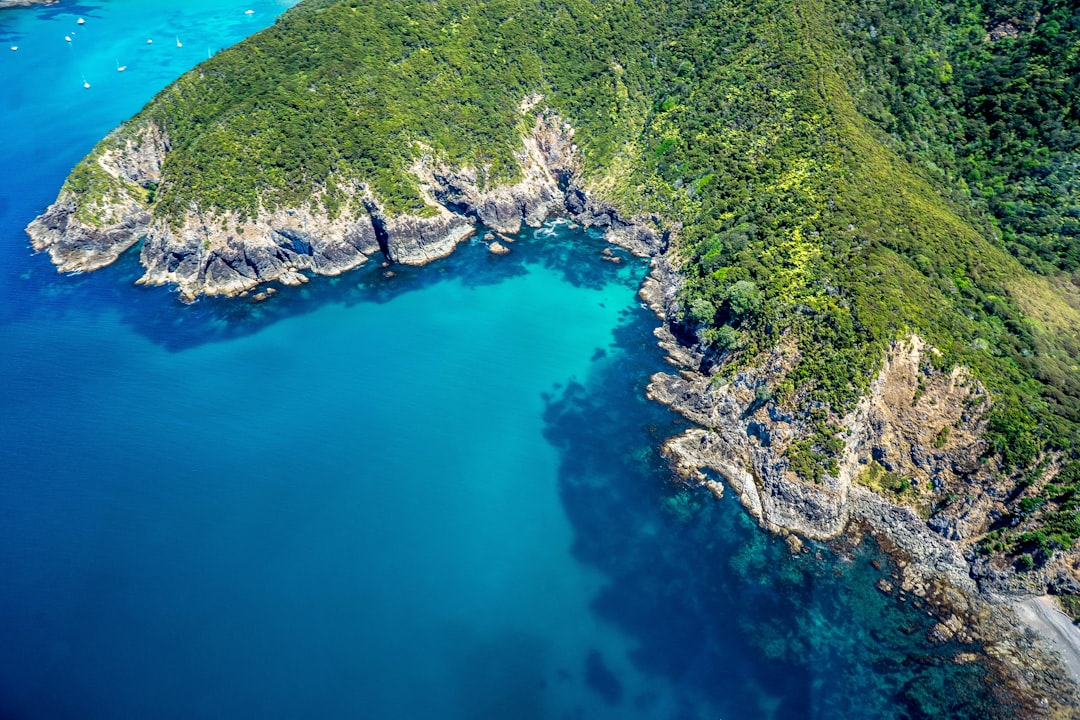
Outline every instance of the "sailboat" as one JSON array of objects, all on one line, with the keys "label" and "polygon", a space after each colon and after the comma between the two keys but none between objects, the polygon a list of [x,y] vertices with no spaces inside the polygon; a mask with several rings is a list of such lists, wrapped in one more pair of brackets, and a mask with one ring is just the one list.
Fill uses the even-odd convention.
[{"label": "sailboat", "polygon": [[116,62],[117,66],[117,70],[118,72],[122,72],[126,70],[128,66],[124,65],[120,65],[118,61],[118,59]]},{"label": "sailboat", "polygon": [[85,89],[89,89],[91,87],[90,83],[86,80],[85,76],[82,76],[83,82],[83,86]]},{"label": "sailboat", "polygon": [[176,44],[177,48],[181,48],[183,47],[181,42],[177,36],[176,40]]}]

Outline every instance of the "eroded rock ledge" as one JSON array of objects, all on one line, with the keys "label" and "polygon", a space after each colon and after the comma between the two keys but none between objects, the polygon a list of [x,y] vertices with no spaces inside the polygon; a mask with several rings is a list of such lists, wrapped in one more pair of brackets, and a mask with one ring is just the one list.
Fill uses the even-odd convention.
[{"label": "eroded rock ledge", "polygon": [[104,267],[144,239],[139,258],[146,272],[138,282],[153,285],[174,284],[188,302],[200,295],[235,295],[274,280],[290,286],[306,282],[308,273],[333,277],[363,264],[376,255],[391,263],[421,265],[447,255],[481,223],[501,233],[517,233],[523,224],[537,228],[552,215],[569,216],[580,225],[606,227],[608,240],[639,255],[657,255],[666,248],[667,238],[652,219],[640,218],[623,219],[610,204],[594,198],[583,188],[572,128],[552,114],[541,114],[518,154],[522,179],[513,185],[481,189],[475,169],[448,168],[426,152],[412,167],[428,204],[424,214],[390,216],[367,186],[339,184],[347,196],[344,206],[363,210],[333,215],[313,207],[262,210],[253,218],[191,210],[178,226],[154,217],[150,191],[162,182],[161,166],[171,146],[168,136],[159,128],[148,122],[122,144],[102,152],[93,160],[108,177],[108,191],[78,194],[65,185],[56,202],[26,228],[36,251],[47,251],[61,272],[89,271]]}]

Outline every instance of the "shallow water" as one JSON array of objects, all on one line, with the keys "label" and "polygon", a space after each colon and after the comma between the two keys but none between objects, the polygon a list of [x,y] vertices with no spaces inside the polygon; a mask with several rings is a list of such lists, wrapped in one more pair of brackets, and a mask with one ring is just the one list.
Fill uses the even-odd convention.
[{"label": "shallow water", "polygon": [[647,377],[665,366],[650,334],[655,321],[634,296],[646,266],[625,255],[622,266],[600,261],[601,239],[561,224],[523,233],[506,257],[492,257],[475,241],[427,268],[399,268],[390,280],[374,267],[285,291],[266,304],[208,300],[186,307],[164,288],[135,288],[136,257],[89,276],[63,277],[29,251],[21,228],[53,198],[68,169],[106,132],[199,58],[264,26],[290,2],[119,1],[0,11],[0,37],[21,47],[0,53],[5,131],[0,160],[13,171],[0,175],[0,614],[0,718],[250,717],[433,718],[992,718],[981,666],[952,664],[960,645],[933,646],[924,639],[933,619],[873,589],[890,567],[872,542],[792,557],[785,544],[757,529],[733,500],[675,487],[654,448],[680,425],[669,412],[642,399]]}]

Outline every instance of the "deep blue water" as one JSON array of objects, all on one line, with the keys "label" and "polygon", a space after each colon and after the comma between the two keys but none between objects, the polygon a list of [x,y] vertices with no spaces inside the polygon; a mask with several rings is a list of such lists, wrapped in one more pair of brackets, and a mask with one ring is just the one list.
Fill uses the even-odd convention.
[{"label": "deep blue water", "polygon": [[963,645],[932,646],[924,639],[934,619],[873,589],[889,564],[871,541],[793,556],[782,542],[758,530],[734,501],[676,487],[654,448],[680,425],[667,411],[642,399],[647,376],[665,366],[650,336],[655,320],[634,297],[646,266],[628,256],[620,267],[600,260],[601,239],[561,225],[523,233],[509,256],[495,258],[474,242],[444,261],[384,278],[376,267],[282,292],[267,304],[207,300],[185,307],[167,289],[132,286],[140,271],[133,255],[100,273],[66,278],[29,250],[21,228],[53,198],[68,169],[106,132],[206,54],[266,26],[289,3],[266,0],[119,0],[86,4],[63,1],[56,7],[0,11],[0,95],[5,134],[0,146],[0,560],[0,718],[839,718],[994,717],[982,666],[951,663]]}]

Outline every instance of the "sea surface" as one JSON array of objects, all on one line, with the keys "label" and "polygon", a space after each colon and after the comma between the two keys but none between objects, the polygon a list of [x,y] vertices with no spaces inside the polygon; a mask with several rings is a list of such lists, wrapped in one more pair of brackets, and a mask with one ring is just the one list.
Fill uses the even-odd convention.
[{"label": "sea surface", "polygon": [[634,295],[647,265],[621,253],[622,264],[601,261],[602,239],[561,222],[520,234],[507,257],[493,257],[476,241],[426,268],[396,268],[392,279],[375,266],[282,292],[265,304],[207,299],[185,307],[169,289],[134,287],[140,269],[133,253],[98,274],[62,276],[29,248],[22,228],[53,199],[67,171],[102,137],[185,69],[267,25],[291,3],[268,0],[64,0],[52,7],[0,10],[0,509],[0,719],[194,718],[620,718],[992,718],[1009,710],[990,706],[985,667],[953,660],[979,647],[927,642],[933,617],[874,588],[892,568],[872,540],[793,553],[750,521],[737,502],[675,485],[656,447],[682,425],[667,410],[643,400],[648,376],[666,367],[650,333],[656,321]]}]

